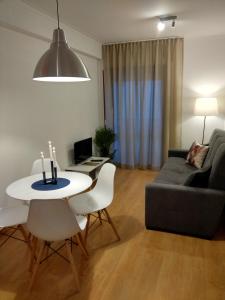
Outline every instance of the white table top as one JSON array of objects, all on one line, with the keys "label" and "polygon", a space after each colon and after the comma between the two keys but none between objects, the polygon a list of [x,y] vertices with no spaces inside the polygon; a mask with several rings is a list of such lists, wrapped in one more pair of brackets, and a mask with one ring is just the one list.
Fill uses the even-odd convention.
[{"label": "white table top", "polygon": [[[63,188],[55,190],[43,191],[39,191],[32,188],[31,185],[35,182],[39,180],[43,179],[42,174],[37,174],[26,177],[18,180],[12,183],[7,187],[6,192],[9,196],[16,199],[29,201],[33,199],[61,199],[70,197],[75,195],[84,191],[90,187],[92,183],[92,179],[87,175],[81,173],[67,172],[58,172],[58,177],[65,178],[70,180],[70,184]],[[47,178],[50,177],[50,173],[47,173]]]}]

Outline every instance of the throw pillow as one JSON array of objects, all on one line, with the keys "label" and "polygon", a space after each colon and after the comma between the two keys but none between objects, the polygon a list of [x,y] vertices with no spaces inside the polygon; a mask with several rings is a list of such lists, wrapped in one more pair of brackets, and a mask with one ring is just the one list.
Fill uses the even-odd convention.
[{"label": "throw pillow", "polygon": [[209,149],[209,147],[204,145],[199,144],[198,142],[194,141],[188,153],[186,160],[187,163],[199,169],[201,168],[203,164]]}]

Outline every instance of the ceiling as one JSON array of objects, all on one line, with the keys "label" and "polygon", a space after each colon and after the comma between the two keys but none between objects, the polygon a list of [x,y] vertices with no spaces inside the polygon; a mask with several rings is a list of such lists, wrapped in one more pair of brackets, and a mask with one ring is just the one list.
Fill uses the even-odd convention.
[{"label": "ceiling", "polygon": [[[59,0],[60,16],[61,22],[103,43],[117,42],[133,40],[142,40],[154,38],[177,36],[186,37],[197,37],[204,36],[221,35],[225,34],[225,0]],[[27,4],[47,15],[56,18],[56,7],[55,0],[22,0]],[[178,17],[176,28],[169,28],[160,33],[156,30],[157,18],[159,15],[177,15]]]}]

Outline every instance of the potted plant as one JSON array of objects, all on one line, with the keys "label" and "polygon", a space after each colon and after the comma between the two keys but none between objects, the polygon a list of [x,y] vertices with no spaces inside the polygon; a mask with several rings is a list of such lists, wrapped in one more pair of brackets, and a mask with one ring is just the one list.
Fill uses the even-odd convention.
[{"label": "potted plant", "polygon": [[97,129],[96,128],[96,132],[94,142],[99,152],[100,156],[104,157],[108,157],[113,158],[115,151],[114,149],[114,151],[110,153],[111,147],[115,140],[115,135],[114,131],[110,128],[105,127],[101,127]]}]

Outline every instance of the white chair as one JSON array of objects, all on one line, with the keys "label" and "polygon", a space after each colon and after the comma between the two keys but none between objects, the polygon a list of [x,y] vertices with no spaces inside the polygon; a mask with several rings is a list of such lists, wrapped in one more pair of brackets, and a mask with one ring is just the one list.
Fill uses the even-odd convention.
[{"label": "white chair", "polygon": [[[33,270],[30,286],[30,288],[32,287],[36,276],[39,265],[50,256],[55,253],[69,262],[70,262],[77,287],[79,290],[79,281],[77,272],[71,250],[73,241],[72,237],[76,236],[77,242],[84,255],[88,256],[80,231],[85,229],[87,218],[83,216],[75,216],[69,206],[67,201],[59,199],[55,199],[51,200],[32,200],[31,202],[28,216],[27,227],[30,232],[33,236],[32,245],[32,254],[30,268],[31,272]],[[66,250],[67,250],[68,260],[57,251],[63,247],[62,246],[57,249],[51,247],[50,243],[65,240]],[[44,249],[48,249],[52,250],[52,253],[43,258]],[[38,238],[41,243],[37,256],[36,255],[36,249]]]},{"label": "white chair", "polygon": [[[0,208],[0,233],[5,236],[6,236],[6,238],[1,244],[0,242],[0,247],[2,246],[11,238],[25,242],[27,242],[29,247],[28,238],[28,237],[23,227],[23,224],[25,224],[27,220],[29,208],[27,206],[23,205],[16,205],[18,206]],[[14,236],[14,234],[18,229],[22,234],[24,238],[24,240]],[[8,232],[9,227],[13,231],[9,232]]]},{"label": "white chair", "polygon": [[[34,161],[32,166],[31,175],[38,174],[38,173],[42,173],[42,164],[41,159],[38,159]],[[46,172],[50,172],[51,171],[50,160],[49,158],[45,158],[44,161],[44,167]],[[59,172],[60,170],[60,168],[57,162],[56,161],[56,165]]]},{"label": "white chair", "polygon": [[[93,213],[97,213],[97,217],[102,225],[102,221],[107,221],[111,226],[116,236],[120,241],[120,237],[106,208],[110,205],[113,199],[114,193],[114,177],[116,169],[114,165],[110,163],[105,163],[102,167],[99,173],[98,178],[96,185],[93,190],[89,192],[81,194],[69,199],[69,204],[73,211],[77,214],[87,215],[88,217],[85,235],[85,243],[87,238],[90,222],[90,217]],[[104,215],[106,218],[105,220]]]}]

